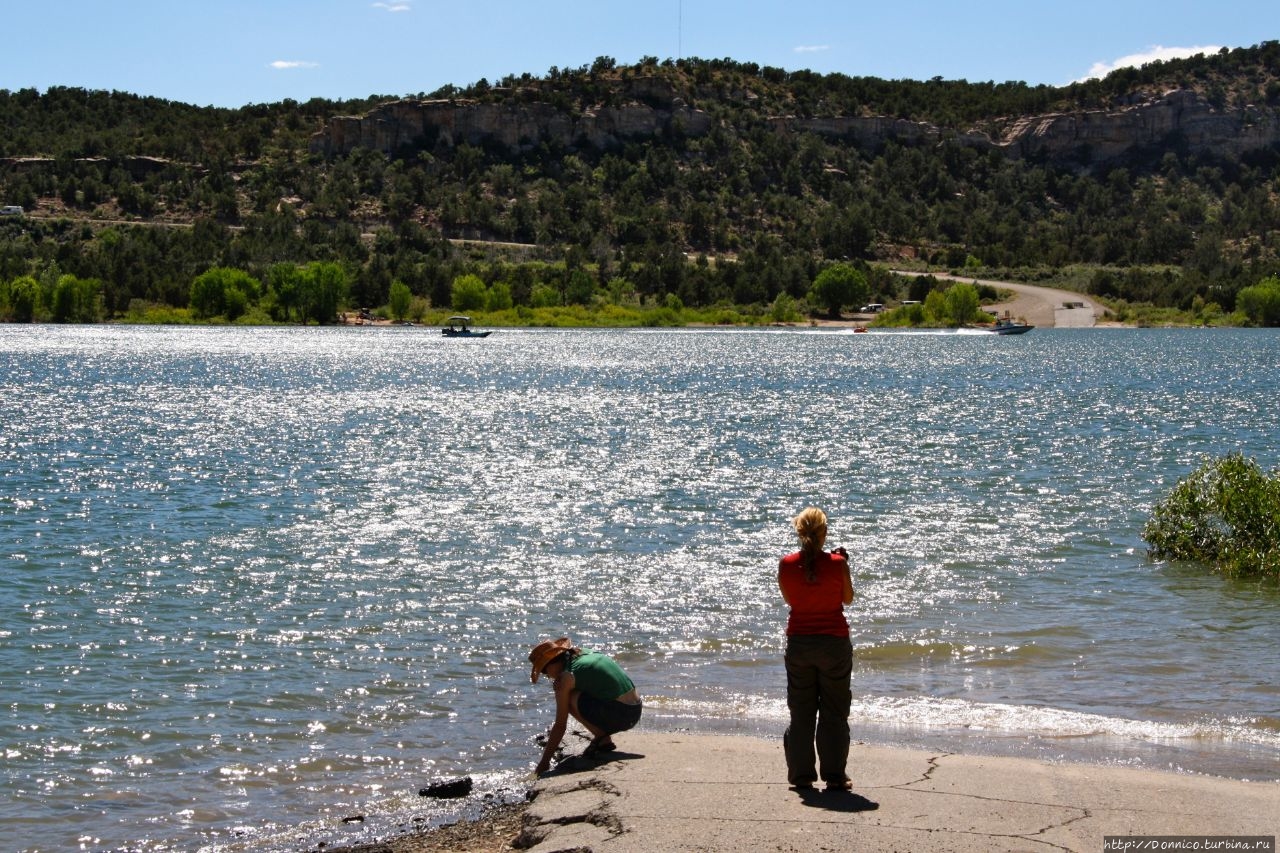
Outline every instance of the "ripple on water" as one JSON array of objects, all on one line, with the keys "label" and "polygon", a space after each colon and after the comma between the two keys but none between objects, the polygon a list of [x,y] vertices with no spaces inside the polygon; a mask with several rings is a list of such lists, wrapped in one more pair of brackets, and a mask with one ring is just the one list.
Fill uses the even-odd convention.
[{"label": "ripple on water", "polygon": [[[7,487],[0,497],[0,683],[8,688],[0,725],[0,826],[65,847],[165,849],[176,841],[268,843],[280,826],[353,808],[392,828],[424,778],[471,772],[487,794],[514,787],[535,758],[551,694],[527,682],[526,645],[561,633],[615,653],[642,686],[648,724],[757,726],[774,734],[785,717],[776,559],[793,545],[786,520],[810,502],[829,511],[832,541],[854,554],[855,719],[883,738],[1059,755],[1067,738],[1143,763],[1252,776],[1280,751],[1280,656],[1272,639],[1277,593],[1146,561],[1139,532],[1150,506],[1204,455],[1239,450],[1274,466],[1276,335],[1039,332],[1016,342],[979,337],[803,334],[776,331],[586,332],[505,330],[478,347],[451,347],[427,330],[0,328],[0,456]],[[118,822],[103,827],[103,802]]]}]

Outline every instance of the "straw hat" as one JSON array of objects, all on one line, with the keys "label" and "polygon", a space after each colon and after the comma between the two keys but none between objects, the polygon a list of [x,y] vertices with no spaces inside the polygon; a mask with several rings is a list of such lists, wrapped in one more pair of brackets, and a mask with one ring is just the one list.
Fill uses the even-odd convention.
[{"label": "straw hat", "polygon": [[557,639],[544,641],[535,646],[528,656],[532,666],[531,681],[536,684],[544,667],[562,654],[572,650],[573,646],[568,637],[562,637]]}]

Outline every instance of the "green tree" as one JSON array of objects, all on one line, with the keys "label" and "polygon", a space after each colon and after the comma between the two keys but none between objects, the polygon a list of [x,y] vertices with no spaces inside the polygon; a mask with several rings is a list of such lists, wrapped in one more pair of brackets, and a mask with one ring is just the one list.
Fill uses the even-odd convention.
[{"label": "green tree", "polygon": [[221,314],[224,309],[225,301],[225,294],[224,283],[220,276],[209,270],[196,277],[190,288],[189,306],[197,317],[206,318]]},{"label": "green tree", "polygon": [[482,279],[474,274],[465,274],[454,279],[451,289],[451,303],[453,310],[460,312],[470,312],[479,310],[484,308],[487,295],[487,289]]},{"label": "green tree", "polygon": [[1280,326],[1280,277],[1272,277],[1264,279],[1256,285],[1243,288],[1237,293],[1237,308],[1245,313],[1250,323],[1266,327]]},{"label": "green tree", "polygon": [[53,289],[51,304],[52,321],[60,323],[89,323],[98,322],[101,318],[101,282],[91,279],[80,279],[73,275],[61,275]]},{"label": "green tree", "polygon": [[797,309],[795,300],[784,291],[779,293],[773,302],[769,314],[770,320],[776,323],[794,322],[800,319],[800,315]]},{"label": "green tree", "polygon": [[277,314],[275,318],[286,322],[295,317],[301,321],[305,321],[301,303],[302,297],[302,271],[295,263],[277,263],[268,268],[265,278],[269,292],[273,294]]},{"label": "green tree", "polygon": [[226,292],[224,309],[226,318],[230,321],[234,321],[245,314],[249,306],[249,299],[246,293],[240,287],[229,287]]},{"label": "green tree", "polygon": [[980,310],[980,300],[977,288],[970,284],[960,283],[952,286],[946,291],[945,296],[946,311],[952,324],[957,326],[971,322],[978,317]]},{"label": "green tree", "polygon": [[350,279],[346,270],[341,264],[334,262],[312,262],[303,269],[301,277],[301,297],[300,301],[303,311],[304,320],[312,320],[321,325],[331,323],[336,320],[338,309],[347,296],[350,284]]},{"label": "green tree", "polygon": [[842,306],[864,302],[869,292],[866,276],[863,272],[847,264],[837,263],[823,269],[814,280],[809,297],[817,304],[824,306],[831,317],[838,319]]},{"label": "green tree", "polygon": [[425,319],[430,309],[430,304],[428,300],[422,297],[414,297],[411,301],[409,308],[408,315],[411,320],[416,323],[422,323]]},{"label": "green tree", "polygon": [[502,311],[512,309],[514,302],[510,285],[504,282],[495,282],[488,290],[486,295],[485,310],[492,312]]},{"label": "green tree", "polygon": [[248,305],[257,303],[261,290],[260,283],[243,270],[227,267],[214,267],[196,277],[191,286],[189,305],[197,317],[208,318],[221,315],[233,321],[243,314]]},{"label": "green tree", "polygon": [[561,301],[559,293],[556,289],[544,283],[536,284],[531,290],[530,297],[530,306],[536,308],[555,307],[560,305]]},{"label": "green tree", "polygon": [[933,325],[947,325],[950,316],[944,291],[932,290],[926,296],[923,304],[926,321]]},{"label": "green tree", "polygon": [[593,279],[584,269],[574,269],[569,275],[564,298],[565,304],[589,305],[595,292],[595,285]]},{"label": "green tree", "polygon": [[621,305],[633,298],[635,289],[633,284],[625,278],[619,277],[614,277],[608,280],[605,290],[607,295],[607,299],[610,304]]},{"label": "green tree", "polygon": [[39,302],[40,287],[38,282],[33,276],[21,276],[9,284],[8,312],[13,321],[18,322],[29,323],[33,321]]},{"label": "green tree", "polygon": [[413,297],[409,288],[403,281],[397,280],[390,285],[388,300],[388,308],[393,318],[401,322],[407,317]]}]

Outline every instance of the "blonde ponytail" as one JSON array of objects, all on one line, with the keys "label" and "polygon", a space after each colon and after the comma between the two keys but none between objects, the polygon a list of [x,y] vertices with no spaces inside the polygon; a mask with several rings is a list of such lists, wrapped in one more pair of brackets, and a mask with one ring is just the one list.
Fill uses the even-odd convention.
[{"label": "blonde ponytail", "polygon": [[816,557],[822,553],[822,548],[825,543],[827,532],[827,517],[823,511],[815,507],[808,507],[793,519],[792,524],[798,536],[807,580],[811,583],[815,578],[815,567]]}]

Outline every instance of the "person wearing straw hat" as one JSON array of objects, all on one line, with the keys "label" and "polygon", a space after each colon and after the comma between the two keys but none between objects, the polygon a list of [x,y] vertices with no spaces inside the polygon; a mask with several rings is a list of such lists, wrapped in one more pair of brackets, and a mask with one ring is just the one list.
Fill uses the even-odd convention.
[{"label": "person wearing straw hat", "polygon": [[787,675],[787,701],[791,719],[783,738],[789,784],[800,791],[812,788],[820,774],[828,790],[848,790],[853,786],[845,771],[850,745],[849,715],[851,703],[852,654],[849,625],[842,609],[853,601],[854,593],[846,549],[822,550],[827,537],[827,518],[822,509],[808,507],[791,521],[801,549],[780,559],[777,579],[783,599],[790,606],[784,662]]},{"label": "person wearing straw hat", "polygon": [[603,653],[575,648],[567,637],[541,641],[528,655],[532,667],[531,682],[536,684],[542,674],[551,679],[556,698],[555,722],[548,733],[543,754],[534,772],[539,775],[550,770],[551,761],[564,736],[570,714],[589,730],[594,739],[582,755],[590,757],[616,749],[610,735],[633,728],[641,717],[642,702],[633,682],[613,659]]}]

